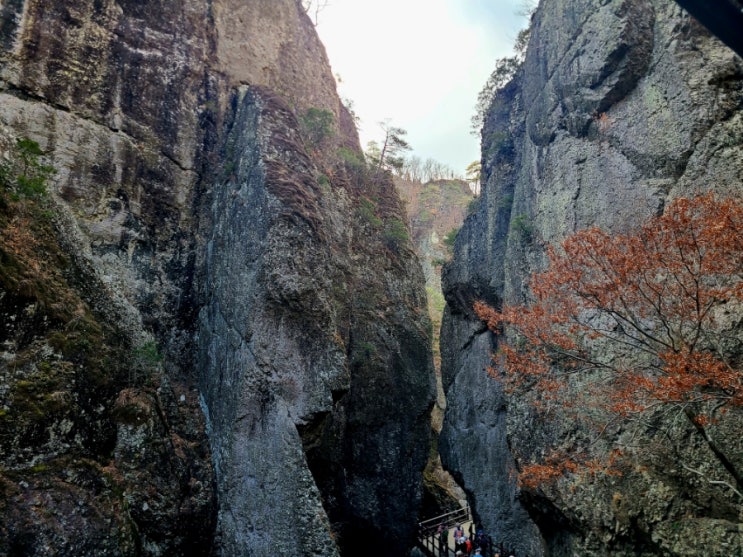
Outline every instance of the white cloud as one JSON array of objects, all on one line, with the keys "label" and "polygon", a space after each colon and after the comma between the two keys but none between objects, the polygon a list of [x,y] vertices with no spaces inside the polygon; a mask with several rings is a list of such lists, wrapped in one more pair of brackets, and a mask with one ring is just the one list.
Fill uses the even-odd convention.
[{"label": "white cloud", "polygon": [[470,120],[478,93],[492,70],[495,59],[510,54],[515,35],[526,23],[524,17],[516,14],[524,0],[378,0],[369,3],[357,0],[331,0],[331,4],[319,14],[318,32],[326,47],[333,71],[341,76],[340,94],[353,101],[355,110],[362,120],[361,131],[362,144],[380,137],[378,122],[388,118],[396,125],[408,130],[408,138],[418,156],[435,159],[462,173],[467,164],[479,158],[479,139],[469,134]]}]

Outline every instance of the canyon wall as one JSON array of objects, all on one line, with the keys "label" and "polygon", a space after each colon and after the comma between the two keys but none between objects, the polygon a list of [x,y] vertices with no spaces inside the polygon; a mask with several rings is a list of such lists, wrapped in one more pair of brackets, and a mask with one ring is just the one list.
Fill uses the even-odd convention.
[{"label": "canyon wall", "polygon": [[[555,445],[571,447],[586,434],[577,423],[556,418],[545,421],[527,400],[508,396],[486,370],[498,343],[471,309],[476,299],[496,306],[524,302],[529,274],[545,267],[545,248],[579,229],[597,225],[610,232],[627,232],[662,210],[671,199],[710,190],[725,194],[740,194],[743,175],[743,62],[675,4],[664,0],[543,0],[533,16],[526,59],[515,78],[499,91],[487,115],[482,133],[482,197],[457,237],[454,260],[444,268],[443,281],[447,304],[442,331],[442,371],[448,407],[439,446],[443,462],[467,490],[478,518],[497,541],[528,555],[728,555],[743,552],[739,501],[729,490],[717,488],[680,465],[669,452],[635,454],[629,471],[620,477],[569,477],[540,489],[520,488],[516,480],[521,465]],[[693,467],[703,462],[709,478],[727,476],[688,425],[674,432]],[[733,413],[717,433],[730,454],[740,456],[741,415]],[[600,458],[606,458],[612,439],[589,447]]]},{"label": "canyon wall", "polygon": [[[412,543],[423,469],[430,445],[429,414],[435,390],[422,273],[404,230],[404,213],[389,178],[363,166],[352,118],[339,101],[325,52],[298,1],[290,0],[139,2],[99,0],[54,3],[16,0],[1,5],[0,126],[3,161],[13,161],[21,138],[35,141],[56,173],[48,179],[47,196],[24,197],[3,183],[0,303],[3,318],[0,396],[2,432],[0,553],[36,555],[127,554],[338,554],[360,539],[370,553],[398,554]],[[330,117],[320,136],[308,132],[317,113]]]}]

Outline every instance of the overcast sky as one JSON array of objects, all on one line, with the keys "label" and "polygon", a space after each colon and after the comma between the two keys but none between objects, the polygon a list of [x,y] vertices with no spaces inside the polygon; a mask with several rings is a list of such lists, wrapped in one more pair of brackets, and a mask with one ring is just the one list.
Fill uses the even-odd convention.
[{"label": "overcast sky", "polygon": [[526,26],[526,17],[520,14],[526,0],[330,0],[330,4],[319,14],[317,29],[326,48],[333,71],[341,80],[339,91],[342,97],[352,100],[356,114],[361,118],[360,133],[363,147],[370,140],[381,140],[380,120],[390,119],[393,125],[406,129],[413,153],[423,159],[432,158],[462,174],[469,163],[480,159],[479,138],[470,134],[470,121],[478,93],[492,71],[496,58],[511,55],[513,42],[519,30]]}]

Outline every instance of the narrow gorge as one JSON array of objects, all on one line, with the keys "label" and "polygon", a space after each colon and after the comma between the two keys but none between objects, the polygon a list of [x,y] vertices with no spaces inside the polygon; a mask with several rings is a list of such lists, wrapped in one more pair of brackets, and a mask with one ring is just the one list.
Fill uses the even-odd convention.
[{"label": "narrow gorge", "polygon": [[[527,300],[529,275],[546,267],[546,247],[594,224],[614,235],[631,231],[679,198],[710,191],[739,199],[743,190],[743,60],[671,0],[541,0],[531,18],[526,58],[484,115],[480,195],[474,200],[465,181],[404,184],[364,157],[353,113],[341,102],[324,48],[300,0],[0,0],[0,556],[269,556],[412,555],[419,521],[458,502],[432,485],[430,467],[437,459],[463,489],[478,524],[518,556],[743,556],[743,503],[739,492],[705,480],[728,476],[688,426],[669,433],[689,458],[686,469],[665,449],[631,453],[623,475],[570,475],[535,489],[518,482],[519,470],[556,444],[606,459],[614,441],[628,437],[652,444],[656,430],[608,429],[601,443],[586,445],[587,431],[564,415],[540,416],[531,398],[508,393],[488,371],[499,341],[472,309],[477,300],[499,307]],[[734,406],[713,432],[738,469],[743,468],[743,413]],[[743,328],[738,304],[725,315],[738,341],[728,348],[740,374]],[[439,270],[445,302],[439,341],[426,304],[436,297]],[[444,246],[444,232],[464,218],[452,250]],[[434,349],[441,342],[438,390]]]}]

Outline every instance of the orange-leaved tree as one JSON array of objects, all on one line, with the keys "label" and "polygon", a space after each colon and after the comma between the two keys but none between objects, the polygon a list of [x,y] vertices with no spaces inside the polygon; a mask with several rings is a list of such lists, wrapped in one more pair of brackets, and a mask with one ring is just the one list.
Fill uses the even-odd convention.
[{"label": "orange-leaved tree", "polygon": [[[633,234],[613,235],[594,227],[568,236],[559,248],[549,248],[547,270],[533,275],[529,284],[530,303],[497,309],[478,302],[474,309],[494,333],[502,336],[492,373],[502,378],[508,390],[527,389],[537,393],[542,404],[551,400],[569,405],[568,382],[580,376],[600,377],[591,400],[610,419],[639,419],[653,412],[679,413],[700,434],[716,459],[732,477],[734,482],[720,481],[740,494],[743,490],[742,464],[726,454],[709,430],[730,408],[743,406],[743,374],[740,360],[743,355],[743,207],[739,201],[707,194],[693,198],[678,198],[669,204],[662,215],[652,219]],[[574,465],[547,461],[527,466],[525,477],[544,479],[574,470]]]}]

